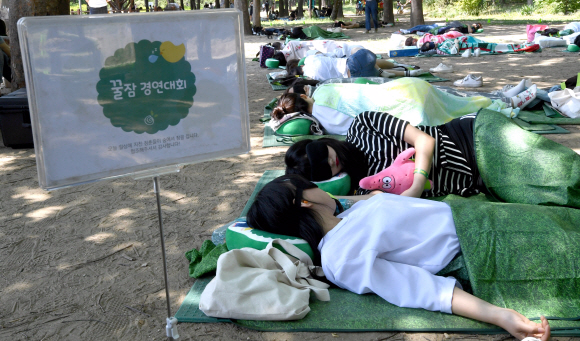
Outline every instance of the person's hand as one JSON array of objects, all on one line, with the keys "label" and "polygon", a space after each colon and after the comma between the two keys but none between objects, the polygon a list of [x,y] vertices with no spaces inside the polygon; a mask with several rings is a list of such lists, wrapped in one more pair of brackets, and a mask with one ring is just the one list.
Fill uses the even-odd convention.
[{"label": "person's hand", "polygon": [[541,323],[535,323],[516,311],[509,309],[505,309],[498,317],[498,325],[506,330],[513,336],[520,340],[529,337],[533,337],[540,338],[541,341],[548,341],[550,337],[550,327],[547,320],[543,315],[541,318]]}]

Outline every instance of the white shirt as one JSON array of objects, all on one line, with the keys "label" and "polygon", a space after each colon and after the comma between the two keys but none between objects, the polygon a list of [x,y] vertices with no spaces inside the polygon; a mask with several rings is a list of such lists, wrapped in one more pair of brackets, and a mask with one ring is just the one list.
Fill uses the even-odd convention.
[{"label": "white shirt", "polygon": [[568,29],[572,29],[575,32],[580,32],[580,22],[572,22],[568,24],[564,27],[564,30]]},{"label": "white shirt", "polygon": [[354,44],[343,43],[341,48],[338,48],[330,52],[325,54],[326,56],[338,58],[349,57],[352,55],[352,50],[355,49],[360,49],[364,48],[364,47],[360,45]]},{"label": "white shirt", "polygon": [[90,7],[95,8],[99,8],[107,6],[107,4],[106,0],[90,0],[88,3]]},{"label": "white shirt", "polygon": [[347,58],[333,58],[318,54],[319,55],[307,56],[303,68],[304,75],[310,78],[321,81],[332,78],[348,78]]},{"label": "white shirt", "polygon": [[453,290],[457,282],[453,277],[442,277],[434,275],[448,264],[460,250],[459,244],[451,211],[448,205],[444,203],[383,193],[364,201],[360,201],[338,216],[343,220],[324,236],[318,247],[321,254],[322,267],[327,278],[338,286],[358,294],[375,293],[387,301],[400,307],[419,308],[450,313]]},{"label": "white shirt", "polygon": [[350,126],[353,122],[354,118],[348,115],[342,113],[334,109],[325,106],[317,105],[315,101],[313,108],[312,114],[320,123],[325,129],[328,134],[341,135],[346,135]]}]

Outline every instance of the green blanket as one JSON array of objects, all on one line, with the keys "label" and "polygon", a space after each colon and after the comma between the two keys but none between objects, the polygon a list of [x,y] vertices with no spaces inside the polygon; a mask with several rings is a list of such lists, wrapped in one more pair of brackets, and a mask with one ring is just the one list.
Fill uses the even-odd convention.
[{"label": "green blanket", "polygon": [[[580,313],[580,244],[580,210],[571,208],[516,204],[481,202],[467,200],[449,195],[445,200],[451,207],[456,227],[474,295],[498,306],[511,308],[529,317],[543,315],[564,318],[579,317]],[[574,321],[570,326],[580,327],[580,321]]]},{"label": "green blanket", "polygon": [[528,203],[540,205],[559,205],[580,208],[580,156],[570,149],[546,138],[521,129],[510,120],[501,114],[484,109],[480,111],[476,119],[474,128],[477,164],[483,181],[494,196],[503,201],[514,203]]},{"label": "green blanket", "polygon": [[[309,27],[303,28],[303,33],[307,36],[309,40],[318,39],[316,40],[333,39],[349,39],[350,37],[345,35],[341,32],[330,32],[323,29],[318,26],[314,25]],[[287,38],[286,43],[291,40],[302,40],[298,39]]]}]

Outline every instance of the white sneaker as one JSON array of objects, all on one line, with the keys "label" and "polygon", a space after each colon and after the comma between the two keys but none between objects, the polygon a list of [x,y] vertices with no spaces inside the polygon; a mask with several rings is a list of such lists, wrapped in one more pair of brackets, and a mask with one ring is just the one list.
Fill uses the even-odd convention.
[{"label": "white sneaker", "polygon": [[482,86],[483,81],[481,76],[477,77],[470,74],[469,73],[466,77],[460,80],[455,81],[453,84],[458,87],[473,87],[473,88]]},{"label": "white sneaker", "polygon": [[465,50],[461,55],[463,57],[471,57],[471,50],[469,49]]},{"label": "white sneaker", "polygon": [[475,49],[473,55],[476,57],[480,57],[481,53],[481,49],[480,48],[476,48],[478,49]]},{"label": "white sneaker", "polygon": [[447,66],[442,63],[440,63],[437,67],[433,68],[430,69],[431,72],[440,73],[452,73],[453,71],[453,67],[451,66]]}]

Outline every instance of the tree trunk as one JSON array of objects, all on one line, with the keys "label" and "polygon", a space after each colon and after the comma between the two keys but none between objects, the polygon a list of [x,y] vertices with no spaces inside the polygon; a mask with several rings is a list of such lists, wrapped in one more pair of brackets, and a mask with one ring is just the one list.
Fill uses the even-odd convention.
[{"label": "tree trunk", "polygon": [[230,1],[228,0],[224,0],[224,7],[226,8],[230,8]]},{"label": "tree trunk", "polygon": [[215,4],[214,8],[219,9],[220,7],[220,0],[215,0]]},{"label": "tree trunk", "polygon": [[[253,17],[252,19],[254,27],[261,27],[260,11],[261,9],[260,5],[260,0],[253,0],[253,11],[252,15]],[[241,0],[237,0],[239,1]]]},{"label": "tree trunk", "polygon": [[[234,5],[236,9],[240,10],[242,13],[244,35],[252,35],[252,30],[251,23],[249,17],[248,7],[246,1],[238,0],[239,1],[234,1]],[[216,0],[217,3],[220,0]]]},{"label": "tree trunk", "polygon": [[285,17],[289,16],[289,1],[287,0],[280,0],[279,3],[279,13],[280,17]]},{"label": "tree trunk", "polygon": [[197,0],[197,2],[196,9],[201,10],[201,0]]},{"label": "tree trunk", "polygon": [[303,7],[304,0],[298,0],[297,6],[296,13],[297,18],[302,18],[304,16],[303,13],[304,12]]},{"label": "tree trunk", "polygon": [[34,16],[63,15],[70,15],[70,4],[69,0],[9,0],[8,4],[10,11],[9,22],[8,22],[11,56],[12,80],[12,89],[14,90],[25,87],[25,80],[21,50],[19,42],[17,27],[17,22],[21,17]]},{"label": "tree trunk", "polygon": [[342,4],[342,0],[334,0],[332,13],[331,14],[331,20],[337,20],[337,18],[344,18]]},{"label": "tree trunk", "polygon": [[424,17],[422,9],[422,0],[413,0],[411,4],[411,18],[410,16],[411,21],[410,26],[413,27],[419,25],[423,25],[425,24]]},{"label": "tree trunk", "polygon": [[391,23],[394,25],[395,20],[394,16],[393,7],[393,0],[384,0],[383,11],[383,16],[382,21],[387,24]]}]

